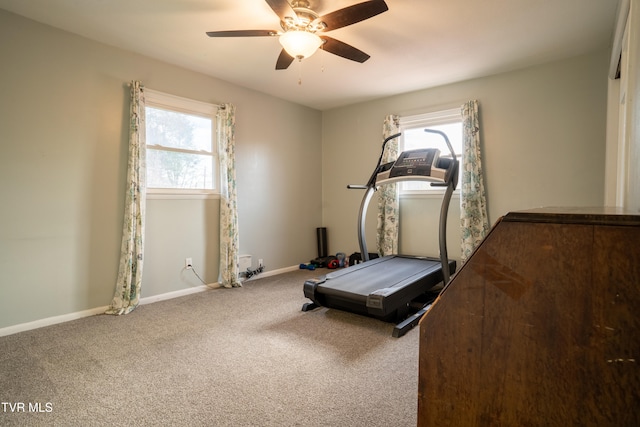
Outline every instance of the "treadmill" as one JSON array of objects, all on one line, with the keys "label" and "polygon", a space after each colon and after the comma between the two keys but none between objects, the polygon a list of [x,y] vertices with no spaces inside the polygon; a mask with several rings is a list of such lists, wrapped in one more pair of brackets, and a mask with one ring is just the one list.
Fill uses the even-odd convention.
[{"label": "treadmill", "polygon": [[[436,148],[415,149],[402,152],[394,162],[380,164],[387,143],[402,134],[392,135],[383,141],[381,153],[374,171],[366,185],[348,185],[348,189],[364,189],[365,193],[360,207],[358,221],[358,237],[363,263],[332,272],[324,276],[307,280],[303,286],[304,295],[313,302],[303,304],[302,311],[309,311],[321,306],[347,311],[376,318],[383,321],[397,323],[391,336],[401,337],[418,323],[456,269],[456,261],[448,259],[446,243],[446,222],[451,196],[457,185],[459,163],[447,135],[439,130],[425,129],[426,132],[436,133],[443,137],[451,154],[440,158],[440,150]],[[439,222],[439,258],[409,256],[405,255],[390,255],[370,260],[365,237],[365,221],[368,205],[376,190],[382,185],[402,181],[428,181],[433,186],[446,187],[441,206]]]}]

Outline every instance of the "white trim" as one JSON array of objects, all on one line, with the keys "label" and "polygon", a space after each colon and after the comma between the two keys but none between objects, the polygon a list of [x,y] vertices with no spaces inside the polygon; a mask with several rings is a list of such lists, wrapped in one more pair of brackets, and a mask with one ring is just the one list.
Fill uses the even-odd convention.
[{"label": "white trim", "polygon": [[194,150],[178,148],[165,146],[156,144],[157,145],[147,144],[145,148],[152,150],[165,151],[172,152],[189,154],[200,155],[214,156],[216,154],[212,151],[202,150]]},{"label": "white trim", "polygon": [[[195,193],[210,192],[219,193],[220,185],[220,173],[219,156],[216,137],[217,133],[217,113],[220,107],[219,105],[195,100],[173,95],[145,88],[144,92],[145,96],[145,107],[154,108],[194,116],[200,116],[210,120],[211,124],[211,150],[191,150],[152,144],[147,143],[146,148],[152,150],[183,153],[195,155],[208,156],[211,158],[213,177],[212,188],[205,191],[199,191],[195,189]],[[174,194],[193,194],[194,189],[169,189],[173,191],[154,187],[147,187],[148,193]]]},{"label": "white trim", "polygon": [[11,326],[0,329],[0,337],[49,326],[96,315],[104,313],[110,306],[104,306],[78,312],[55,316],[34,321]]},{"label": "white trim", "polygon": [[295,271],[300,269],[299,264],[297,265],[269,271],[267,271],[261,274],[261,277],[269,277],[281,274],[283,273]]},{"label": "white trim", "polygon": [[438,125],[451,123],[461,121],[462,119],[461,108],[453,108],[450,109],[415,115],[403,117],[400,117],[399,121],[400,127],[405,127],[409,128],[418,127],[422,127],[426,122],[430,125]]},{"label": "white trim", "polygon": [[[41,328],[58,324],[87,317],[104,314],[110,306],[103,306],[81,311],[37,320],[25,323],[9,326],[4,328],[0,328],[0,337],[11,335],[18,333]],[[191,288],[184,289],[147,297],[141,298],[139,304],[144,305],[180,297],[196,293],[208,291],[208,290],[220,288],[220,284],[216,282]],[[288,272],[294,271],[299,269],[299,265],[260,273],[254,279],[268,277]]]},{"label": "white trim", "polygon": [[208,191],[202,190],[203,191],[180,189],[158,189],[154,188],[152,189],[148,188],[146,196],[147,199],[164,199],[168,200],[173,199],[220,199],[220,193],[209,190]]},{"label": "white trim", "polygon": [[[77,312],[41,319],[34,321],[11,326],[0,329],[0,337],[14,334],[26,331],[54,325],[87,317],[104,314],[110,306],[103,306]],[[211,283],[211,284],[199,286],[147,297],[140,299],[139,304],[143,305],[188,295],[221,287],[218,283]]]},{"label": "white trim", "polygon": [[249,279],[244,280],[243,283],[250,281],[257,280],[257,279],[269,277],[284,273],[289,272],[295,271],[300,269],[300,265],[294,265],[296,266],[286,267],[279,269],[268,271],[263,272],[258,274],[254,276]]},{"label": "white trim", "polygon": [[218,283],[214,283],[206,285],[202,285],[195,287],[178,290],[148,297],[140,298],[139,304],[144,305],[180,297],[209,290],[220,287]]},{"label": "white trim", "polygon": [[626,199],[629,183],[627,178],[629,165],[629,146],[631,126],[629,124],[630,119],[629,114],[632,110],[633,96],[628,95],[634,92],[632,88],[633,82],[633,61],[632,57],[630,28],[632,17],[630,9],[623,30],[620,64],[621,71],[619,90],[617,150],[616,169],[616,181],[615,202],[616,206],[627,207],[627,201]]},{"label": "white trim", "polygon": [[219,108],[218,104],[208,103],[204,102],[169,94],[150,89],[144,88],[145,101],[147,105],[167,109],[173,111],[179,110],[188,113],[199,113],[208,116],[215,116]]},{"label": "white trim", "polygon": [[608,77],[611,79],[615,79],[620,61],[623,48],[623,42],[624,34],[630,9],[630,0],[621,0],[618,6],[614,30],[614,35],[611,54]]}]

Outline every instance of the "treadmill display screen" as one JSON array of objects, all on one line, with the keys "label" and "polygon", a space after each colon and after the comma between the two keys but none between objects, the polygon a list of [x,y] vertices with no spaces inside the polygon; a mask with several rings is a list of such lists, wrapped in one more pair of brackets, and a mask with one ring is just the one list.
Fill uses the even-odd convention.
[{"label": "treadmill display screen", "polygon": [[426,149],[419,149],[406,151],[402,152],[393,166],[389,175],[390,177],[409,176],[415,175],[420,176],[431,176],[431,167],[436,163],[440,153],[438,149],[434,148],[430,148]]}]

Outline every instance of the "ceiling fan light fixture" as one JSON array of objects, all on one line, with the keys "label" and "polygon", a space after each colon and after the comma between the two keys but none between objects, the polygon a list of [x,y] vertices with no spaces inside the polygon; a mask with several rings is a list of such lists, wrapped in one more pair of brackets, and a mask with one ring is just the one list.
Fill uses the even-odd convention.
[{"label": "ceiling fan light fixture", "polygon": [[279,37],[279,41],[285,50],[291,57],[300,59],[307,58],[314,54],[316,51],[323,43],[322,39],[317,35],[308,31],[296,30],[286,32]]}]

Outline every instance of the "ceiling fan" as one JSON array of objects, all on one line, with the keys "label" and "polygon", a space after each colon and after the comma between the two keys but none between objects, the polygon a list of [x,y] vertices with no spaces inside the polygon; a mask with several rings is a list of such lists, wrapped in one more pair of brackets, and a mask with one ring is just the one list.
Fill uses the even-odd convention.
[{"label": "ceiling fan", "polygon": [[320,36],[317,34],[341,28],[370,18],[388,10],[385,0],[370,0],[340,9],[324,15],[320,15],[311,9],[308,0],[295,0],[290,3],[286,0],[265,0],[280,19],[281,30],[246,30],[212,31],[205,33],[211,37],[246,37],[279,36],[279,40],[283,48],[276,62],[276,70],[287,69],[294,59],[301,60],[310,56],[319,48],[331,53],[350,60],[362,63],[371,58],[368,54],[348,44],[325,35]]}]

